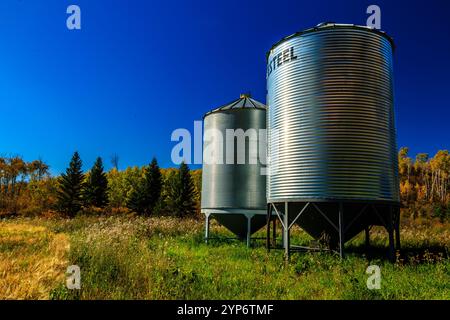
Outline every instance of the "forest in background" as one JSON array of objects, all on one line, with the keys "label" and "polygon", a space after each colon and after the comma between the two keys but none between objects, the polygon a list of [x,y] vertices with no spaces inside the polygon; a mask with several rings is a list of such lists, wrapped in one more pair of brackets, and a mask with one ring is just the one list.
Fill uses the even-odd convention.
[{"label": "forest in background", "polygon": [[49,166],[41,160],[26,162],[19,156],[9,157],[0,157],[0,216],[35,216],[39,215],[51,217],[56,215],[73,216],[79,213],[83,214],[116,214],[134,212],[144,215],[196,216],[200,209],[201,170],[191,170],[183,162],[179,168],[160,169],[155,158],[150,165],[139,167],[128,167],[124,170],[118,170],[117,166],[107,172],[104,172],[102,161],[99,157],[93,167],[85,173],[81,170],[82,162],[76,151],[69,166],[64,174],[55,177],[50,174]]},{"label": "forest in background", "polygon": [[450,182],[450,156],[448,150],[439,150],[432,158],[426,153],[418,153],[413,160],[409,155],[409,149],[406,147],[402,147],[398,154],[400,185],[400,195],[404,214],[412,218],[422,217],[427,218],[436,217],[442,221],[450,218],[450,196],[449,192]]},{"label": "forest in background", "polygon": [[[134,212],[145,215],[197,216],[200,210],[201,170],[190,170],[184,163],[178,168],[163,169],[159,167],[155,158],[149,165],[140,167],[129,167],[124,170],[118,170],[117,166],[105,173],[102,161],[99,157],[92,168],[86,172],[81,171],[82,161],[76,152],[65,174],[54,177],[50,175],[49,165],[40,160],[26,162],[20,156],[8,157],[0,157],[0,215],[49,216],[62,215],[73,216],[79,213],[94,214],[108,214]],[[450,156],[448,150],[440,150],[432,157],[425,153],[418,153],[414,159],[409,156],[407,147],[400,149],[398,156],[400,180],[400,191],[403,215],[413,218],[438,218],[442,221],[450,218]]]}]

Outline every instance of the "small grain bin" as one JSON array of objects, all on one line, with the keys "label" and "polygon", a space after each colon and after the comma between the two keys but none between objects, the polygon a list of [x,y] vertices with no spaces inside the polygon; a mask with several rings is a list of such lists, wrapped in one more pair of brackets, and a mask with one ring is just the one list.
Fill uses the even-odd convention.
[{"label": "small grain bin", "polygon": [[250,246],[250,236],[266,224],[266,178],[265,174],[266,144],[266,106],[253,99],[247,94],[242,94],[239,99],[206,113],[204,117],[204,132],[201,210],[206,216],[206,230],[205,237],[206,241],[210,238],[209,229],[210,218],[214,218],[241,239],[245,239]]},{"label": "small grain bin", "polygon": [[326,23],[284,38],[273,46],[267,56],[268,156],[271,160],[267,183],[268,217],[278,216],[283,223],[284,247],[289,258],[289,231],[293,224],[297,224],[313,237],[328,242],[331,248],[338,248],[342,257],[345,242],[365,229],[367,242],[370,225],[384,225],[389,233],[391,254],[393,254],[394,229],[399,247],[399,189],[396,138],[393,103],[393,55],[394,45],[392,39],[383,32],[368,27],[343,24]]}]

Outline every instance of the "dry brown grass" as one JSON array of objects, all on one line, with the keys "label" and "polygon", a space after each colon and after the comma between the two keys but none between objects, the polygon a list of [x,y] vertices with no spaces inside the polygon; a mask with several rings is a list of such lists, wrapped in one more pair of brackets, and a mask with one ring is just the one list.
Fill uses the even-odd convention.
[{"label": "dry brown grass", "polygon": [[[283,251],[273,250],[268,254],[262,242],[250,250],[242,243],[223,240],[215,240],[206,245],[203,239],[203,221],[195,219],[182,219],[170,217],[154,217],[146,218],[128,214],[113,216],[78,216],[72,219],[56,218],[17,218],[0,221],[0,299],[257,299],[449,299],[450,269],[449,258],[450,224],[427,220],[402,220],[402,251],[394,265],[386,259],[388,237],[385,228],[377,227],[371,231],[371,251],[366,253],[363,233],[347,245],[348,254],[345,260],[328,253],[295,253],[288,267],[283,263]],[[68,290],[65,285],[65,271],[68,265],[79,265],[82,271],[81,291]],[[382,290],[372,291],[366,288],[367,277],[366,270],[368,264],[378,264],[382,271]],[[293,243],[308,244],[311,238],[298,228],[292,231]],[[225,238],[230,234],[214,221],[211,226],[214,235]],[[256,234],[264,236],[265,229]]]},{"label": "dry brown grass", "polygon": [[64,279],[65,270],[67,267],[67,254],[69,250],[69,242],[68,237],[64,234],[56,234],[51,232],[44,227],[40,226],[34,226],[29,223],[25,223],[13,224],[5,222],[0,222],[0,299],[48,299],[51,288],[62,282]]}]

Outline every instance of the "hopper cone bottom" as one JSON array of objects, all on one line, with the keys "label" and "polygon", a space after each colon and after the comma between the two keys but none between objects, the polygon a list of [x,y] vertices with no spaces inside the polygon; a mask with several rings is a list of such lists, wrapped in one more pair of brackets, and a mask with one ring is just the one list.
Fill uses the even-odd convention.
[{"label": "hopper cone bottom", "polygon": [[[246,215],[242,214],[211,214],[211,216],[219,222],[219,223],[241,239],[245,239],[247,235],[247,226],[248,220]],[[256,232],[266,225],[266,215],[256,214],[251,218],[251,234]]]}]

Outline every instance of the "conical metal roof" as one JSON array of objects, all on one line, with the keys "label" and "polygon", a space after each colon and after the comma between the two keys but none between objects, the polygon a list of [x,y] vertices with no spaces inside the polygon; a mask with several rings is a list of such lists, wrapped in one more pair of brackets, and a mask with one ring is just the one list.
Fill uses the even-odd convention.
[{"label": "conical metal roof", "polygon": [[212,113],[223,111],[239,109],[245,109],[249,108],[260,109],[266,110],[267,108],[265,105],[251,98],[250,94],[241,94],[239,98],[231,102],[220,107],[214,109],[206,113],[204,117]]}]

